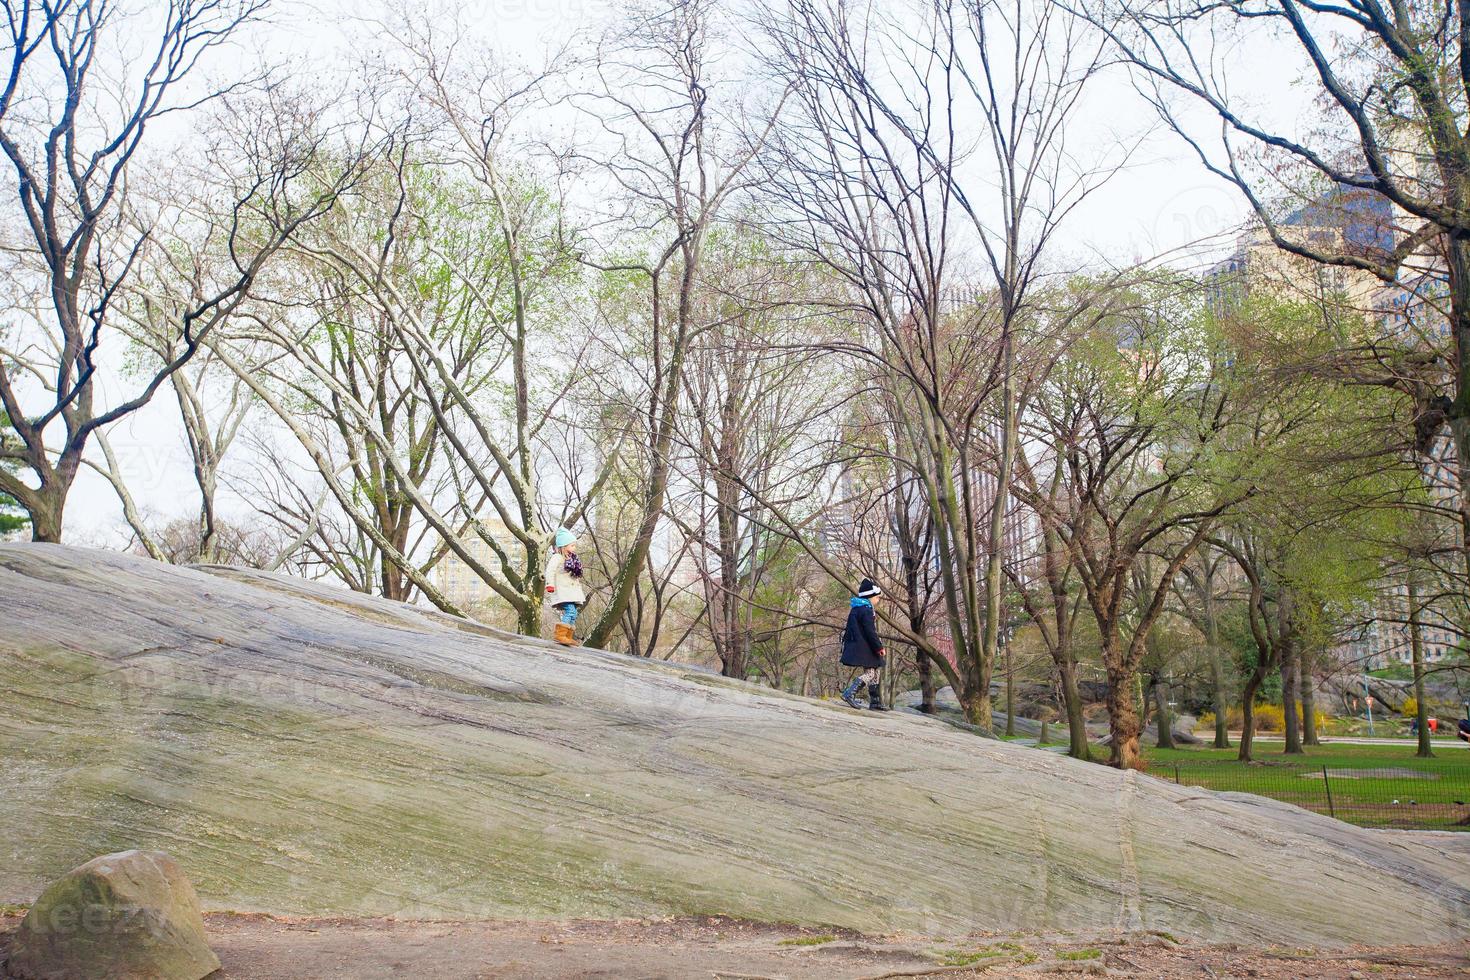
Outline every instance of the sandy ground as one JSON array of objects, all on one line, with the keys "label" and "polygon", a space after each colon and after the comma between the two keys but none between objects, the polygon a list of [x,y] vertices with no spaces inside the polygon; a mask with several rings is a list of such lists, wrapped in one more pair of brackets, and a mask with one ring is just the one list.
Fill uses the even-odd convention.
[{"label": "sandy ground", "polygon": [[[704,978],[750,980],[758,978],[1021,977],[1075,974],[1159,978],[1445,978],[1470,976],[1470,944],[1451,948],[1316,950],[1254,949],[1180,943],[1161,935],[1067,937],[1030,935],[977,936],[953,943],[902,935],[880,937],[818,932],[713,918],[642,922],[433,922],[390,920],[297,919],[218,913],[207,916],[210,939],[223,965],[216,978],[431,978]],[[0,916],[0,957],[20,918]]]}]

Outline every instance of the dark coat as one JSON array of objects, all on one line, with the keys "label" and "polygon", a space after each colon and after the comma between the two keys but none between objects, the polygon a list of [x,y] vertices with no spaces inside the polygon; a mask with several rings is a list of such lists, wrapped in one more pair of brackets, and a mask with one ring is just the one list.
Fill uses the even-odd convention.
[{"label": "dark coat", "polygon": [[866,668],[881,667],[885,664],[882,654],[884,647],[877,634],[874,611],[870,605],[851,607],[844,634],[841,664],[849,666]]}]

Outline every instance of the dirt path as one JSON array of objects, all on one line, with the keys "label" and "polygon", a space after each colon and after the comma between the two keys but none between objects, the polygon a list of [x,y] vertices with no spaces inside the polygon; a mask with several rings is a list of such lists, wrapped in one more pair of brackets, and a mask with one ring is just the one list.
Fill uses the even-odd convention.
[{"label": "dirt path", "polygon": [[[366,919],[287,919],[256,915],[212,914],[207,918],[211,942],[223,964],[217,980],[286,980],[402,977],[460,980],[475,978],[714,978],[754,980],[758,978],[1021,977],[1074,974],[1148,978],[1317,978],[1451,978],[1470,973],[1470,946],[1411,949],[1283,950],[1182,944],[1162,935],[1068,937],[1025,935],[971,937],[960,942],[939,942],[915,936],[876,937],[807,931],[714,918],[642,922],[481,922],[459,923]],[[0,957],[19,919],[0,916]]]}]

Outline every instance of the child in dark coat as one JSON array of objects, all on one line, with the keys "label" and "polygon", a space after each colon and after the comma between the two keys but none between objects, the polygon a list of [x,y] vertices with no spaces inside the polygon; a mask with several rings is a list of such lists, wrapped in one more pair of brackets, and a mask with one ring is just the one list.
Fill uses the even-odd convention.
[{"label": "child in dark coat", "polygon": [[869,709],[878,711],[885,710],[881,698],[880,683],[881,670],[886,661],[885,649],[877,633],[873,601],[882,596],[881,588],[865,577],[860,584],[857,596],[850,601],[850,609],[844,634],[841,661],[844,665],[863,669],[841,694],[842,699],[853,708],[863,709],[859,698],[864,685],[868,687]]}]

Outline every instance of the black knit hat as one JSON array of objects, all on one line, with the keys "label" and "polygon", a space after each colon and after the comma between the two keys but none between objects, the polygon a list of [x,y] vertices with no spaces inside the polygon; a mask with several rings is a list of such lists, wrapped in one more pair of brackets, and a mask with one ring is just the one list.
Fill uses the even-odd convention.
[{"label": "black knit hat", "polygon": [[861,581],[857,595],[860,597],[882,596],[882,589],[874,583],[871,579],[865,578]]}]

